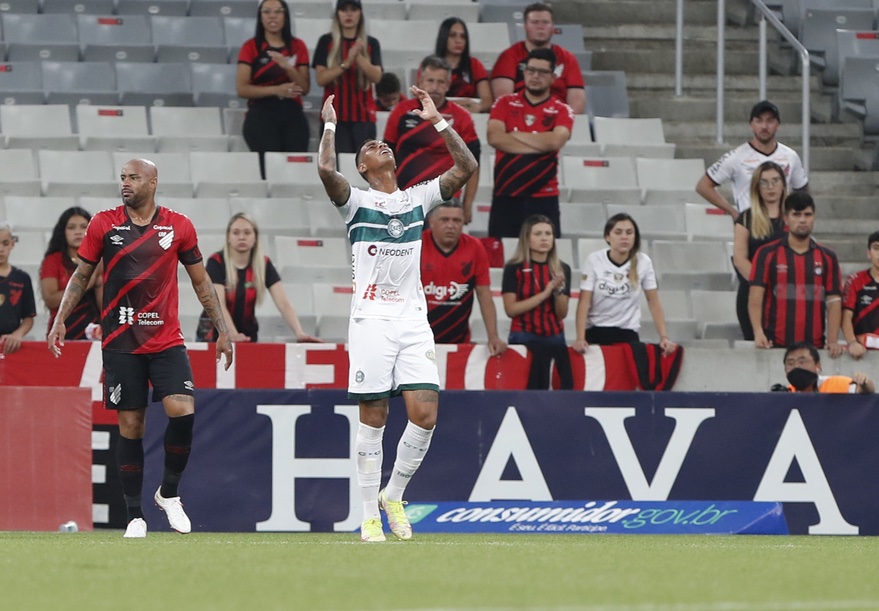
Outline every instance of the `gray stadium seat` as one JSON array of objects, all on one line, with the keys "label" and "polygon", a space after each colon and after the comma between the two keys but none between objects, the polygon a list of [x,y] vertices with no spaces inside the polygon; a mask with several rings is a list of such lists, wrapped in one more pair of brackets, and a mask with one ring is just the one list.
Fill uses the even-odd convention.
[{"label": "gray stadium seat", "polygon": [[153,62],[155,58],[155,49],[153,45],[150,22],[147,15],[77,15],[77,21],[82,58],[85,62],[109,61]]},{"label": "gray stadium seat", "polygon": [[81,150],[102,150],[132,153],[154,153],[156,149],[156,138],[149,134],[146,110],[144,106],[121,106],[77,105],[75,110]]},{"label": "gray stadium seat", "polygon": [[148,105],[191,106],[193,102],[190,68],[186,63],[173,63],[155,64],[131,62],[118,62],[115,67],[121,105]]},{"label": "gray stadium seat", "polygon": [[726,339],[731,341],[744,339],[741,331],[736,312],[736,291],[715,291],[693,290],[690,294],[694,317],[698,322],[697,330],[700,338],[705,339]]},{"label": "gray stadium seat", "polygon": [[113,105],[118,104],[118,93],[116,89],[116,76],[112,64],[100,61],[66,62],[45,61],[41,64],[43,85],[46,102],[50,104],[66,104],[70,105],[87,104]]},{"label": "gray stadium seat", "polygon": [[303,152],[266,152],[265,157],[265,169],[266,179],[271,197],[293,197],[307,200],[312,199],[322,199],[326,197],[324,187],[318,174],[317,165],[318,157],[317,153]]},{"label": "gray stadium seat", "polygon": [[585,89],[587,104],[587,113],[590,118],[597,116],[610,117],[630,117],[629,101],[625,73],[621,71],[584,71]]},{"label": "gray stadium seat", "polygon": [[30,149],[2,149],[0,153],[0,198],[8,196],[40,196],[40,185],[38,168],[34,154]]},{"label": "gray stadium seat", "polygon": [[479,18],[479,4],[466,0],[448,0],[444,2],[438,2],[434,0],[409,0],[408,20],[429,20],[434,21],[438,24],[448,17],[458,17],[468,24],[477,22]]},{"label": "gray stadium seat", "polygon": [[197,197],[264,197],[268,195],[265,181],[261,179],[258,154],[250,152],[204,152],[190,151],[190,167]]},{"label": "gray stadium seat", "polygon": [[346,237],[347,233],[347,229],[337,209],[326,199],[313,200],[303,201],[303,203],[307,211],[309,225],[313,236],[320,237]]},{"label": "gray stadium seat", "polygon": [[601,203],[640,204],[642,197],[638,185],[635,164],[633,158],[588,158],[564,155],[561,160],[562,175],[564,187],[570,190],[570,201],[582,203]]},{"label": "gray stadium seat", "polygon": [[[597,237],[603,235],[603,229],[607,216],[604,204],[588,203],[583,204],[577,203],[562,203],[560,207],[560,222],[563,235],[576,238]],[[579,267],[579,262],[574,262],[571,267]]]},{"label": "gray stadium seat", "polygon": [[220,17],[186,17],[159,15],[151,17],[152,40],[156,48],[156,58],[158,62],[182,62],[227,63],[228,55],[222,24]]},{"label": "gray stadium seat", "polygon": [[41,0],[40,5],[40,12],[44,14],[58,13],[82,15],[109,15],[113,13],[114,9],[114,0],[73,0]]},{"label": "gray stadium seat", "polygon": [[686,203],[684,212],[686,217],[687,240],[714,239],[727,241],[733,239],[734,229],[732,219],[721,210],[712,205],[697,203]]},{"label": "gray stadium seat", "polygon": [[156,151],[165,152],[198,150],[209,151],[228,151],[228,138],[223,134],[221,115],[218,108],[210,107],[199,108],[195,107],[175,107],[153,106],[149,109],[151,132],[157,139]]},{"label": "gray stadium seat", "polygon": [[230,198],[231,213],[245,212],[255,220],[263,235],[281,235],[307,237],[311,235],[311,228],[307,208],[302,200],[294,198]]},{"label": "gray stadium seat", "polygon": [[229,61],[233,64],[237,64],[237,60],[240,49],[244,42],[255,35],[256,17],[225,17],[223,21],[224,37],[225,43],[229,51]]},{"label": "gray stadium seat", "polygon": [[710,290],[733,290],[733,275],[731,262],[724,244],[716,242],[696,242],[656,240],[651,243],[651,255],[655,264],[661,287],[670,289],[687,290],[697,289]]},{"label": "gray stadium seat", "polygon": [[[227,199],[223,198],[182,198],[166,197],[162,201],[168,208],[184,214],[189,217],[198,232],[215,233],[224,233],[232,211]],[[161,167],[159,171],[161,177]]]},{"label": "gray stadium seat", "polygon": [[110,197],[118,196],[119,190],[118,174],[113,165],[111,154],[106,151],[59,151],[39,150],[38,154],[43,196],[87,196]]},{"label": "gray stadium seat", "polygon": [[324,283],[344,285],[350,285],[350,248],[347,238],[306,238],[282,236],[275,236],[276,264],[282,277],[294,278],[302,282]]},{"label": "gray stadium seat", "polygon": [[872,57],[849,57],[845,60],[840,88],[843,108],[864,120],[864,135],[879,135],[879,55]]},{"label": "gray stadium seat", "polygon": [[5,138],[6,148],[26,148],[76,151],[79,147],[79,138],[73,133],[70,110],[67,105],[16,105],[0,105],[0,127]]},{"label": "gray stadium seat", "polygon": [[188,8],[189,0],[116,0],[116,13],[121,15],[130,14],[155,15],[182,16],[186,16],[188,12]]},{"label": "gray stadium seat", "polygon": [[[7,197],[7,219],[16,230],[49,232],[54,225],[56,221],[63,211],[77,204],[73,197]],[[19,251],[16,249],[16,258]]]},{"label": "gray stadium seat", "polygon": [[476,22],[469,22],[467,26],[470,39],[471,55],[482,61],[489,73],[499,54],[511,44],[509,29],[505,23]]},{"label": "gray stadium seat", "polygon": [[5,105],[24,104],[41,104],[46,100],[42,84],[42,71],[38,62],[6,62],[0,64],[0,102]]},{"label": "gray stadium seat", "polygon": [[683,240],[687,238],[685,214],[683,206],[666,206],[660,207],[636,205],[629,205],[607,204],[607,219],[619,213],[629,214],[637,222],[642,239],[676,239]]},{"label": "gray stadium seat", "polygon": [[[840,29],[836,31],[839,78],[840,83],[846,59],[850,57],[879,57],[879,31],[866,31],[844,30]],[[839,92],[840,108],[842,105],[842,89],[840,86]]]},{"label": "gray stadium seat", "polygon": [[863,9],[850,9],[838,8],[816,9],[812,8],[805,11],[800,39],[802,43],[810,53],[810,62],[824,70],[822,77],[824,84],[828,86],[837,86],[839,79],[839,68],[838,47],[836,31],[840,29],[853,30],[872,30],[875,24],[875,10],[871,7]]},{"label": "gray stadium seat", "polygon": [[190,66],[193,95],[193,103],[197,106],[211,106],[233,108],[244,108],[247,101],[236,94],[236,79],[237,67],[236,63],[224,65],[218,64],[197,63],[193,62]]},{"label": "gray stadium seat", "polygon": [[189,7],[189,16],[202,17],[238,17],[255,18],[257,11],[257,3],[252,0],[190,0]]},{"label": "gray stadium seat", "polygon": [[596,116],[593,121],[595,140],[600,146],[602,157],[648,157],[674,159],[675,149],[675,144],[666,142],[664,134],[662,120],[658,118],[625,118]]},{"label": "gray stadium seat", "polygon": [[681,204],[692,201],[697,197],[693,187],[705,173],[705,163],[703,159],[659,159],[637,158],[636,163],[638,183],[642,190],[643,203],[650,205]]},{"label": "gray stadium seat", "polygon": [[7,53],[7,60],[12,61],[38,61],[43,60],[78,61],[80,52],[75,18],[73,14],[15,14],[3,13],[2,24]]},{"label": "gray stadium seat", "polygon": [[328,19],[332,17],[335,3],[330,0],[304,0],[291,3],[290,8],[293,19],[298,20],[303,18],[310,19],[316,18],[323,19]]},{"label": "gray stadium seat", "polygon": [[18,13],[31,14],[35,14],[39,12],[40,0],[5,0],[0,7],[1,12],[14,14]]},{"label": "gray stadium seat", "polygon": [[[163,198],[193,198],[194,190],[190,168],[189,156],[187,152],[156,152],[144,156],[155,163],[159,173],[159,177],[157,189],[157,196]],[[124,165],[134,157],[141,157],[127,152],[117,152],[112,153],[114,167],[118,173]]]}]

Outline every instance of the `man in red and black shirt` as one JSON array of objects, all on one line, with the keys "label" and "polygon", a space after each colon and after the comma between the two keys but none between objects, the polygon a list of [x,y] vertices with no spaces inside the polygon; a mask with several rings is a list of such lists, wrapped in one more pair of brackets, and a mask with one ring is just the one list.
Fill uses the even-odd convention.
[{"label": "man in red and black shirt", "polygon": [[475,296],[478,301],[487,334],[490,355],[502,354],[506,348],[506,344],[498,335],[496,310],[491,294],[488,258],[481,241],[463,233],[464,217],[461,203],[453,200],[438,205],[428,217],[430,228],[422,233],[421,276],[428,307],[428,318],[436,343],[447,344],[470,343],[470,320]]},{"label": "man in red and black shirt", "polygon": [[523,24],[525,32],[525,40],[515,43],[500,54],[493,67],[491,84],[493,97],[497,99],[510,93],[522,91],[527,86],[524,71],[524,67],[531,51],[535,49],[546,49],[554,55],[553,78],[550,89],[553,96],[569,105],[575,114],[584,114],[586,110],[586,99],[583,76],[578,61],[574,55],[562,47],[551,42],[554,28],[552,7],[539,2],[528,5],[523,12]]},{"label": "man in red and black shirt", "polygon": [[[815,217],[815,205],[811,196],[804,192],[794,192],[784,201],[784,219],[789,231],[785,237],[762,246],[755,254],[750,277],[749,314],[755,333],[755,346],[759,348],[787,347],[800,342],[805,342],[819,348],[827,347],[832,358],[839,356],[843,349],[838,340],[842,315],[840,281],[840,270],[836,253],[811,239]],[[825,320],[827,335],[825,343]]]},{"label": "man in red and black shirt", "polygon": [[866,348],[879,349],[879,230],[869,235],[867,254],[871,264],[870,268],[858,272],[850,276],[846,282],[843,294],[843,314],[842,327],[850,355],[858,360],[864,355]]},{"label": "man in red and black shirt", "polygon": [[535,214],[541,214],[550,218],[555,227],[556,237],[560,235],[559,189],[557,176],[559,151],[570,138],[574,119],[571,107],[552,96],[549,89],[553,76],[555,58],[549,49],[536,49],[528,55],[525,70],[525,90],[496,99],[490,113],[487,130],[488,143],[496,149],[493,198],[489,219],[488,234],[493,237],[518,237],[523,220]]},{"label": "man in red and black shirt", "polygon": [[82,297],[99,262],[103,261],[104,298],[101,319],[106,407],[118,410],[119,432],[117,462],[129,519],[125,538],[141,538],[147,535],[141,504],[144,459],[143,440],[149,384],[153,385],[153,401],[161,401],[169,420],[164,436],[165,458],[163,482],[154,495],[155,502],[165,512],[173,529],[186,534],[192,529],[177,491],[191,449],[194,418],[194,385],[178,317],[177,264],[183,262],[201,302],[220,333],[216,346],[218,362],[224,355],[226,370],[232,363],[232,348],[215,290],[205,270],[192,223],[186,216],[156,205],[157,169],[150,160],[131,160],[121,170],[121,206],[98,213],[92,219],[78,253],[79,263],[67,286],[48,339],[49,349],[58,358],[65,335],[65,320]]},{"label": "man in red and black shirt", "polygon": [[[419,183],[433,179],[453,167],[454,162],[442,137],[429,122],[423,120],[413,111],[421,109],[421,104],[416,95],[410,99],[401,101],[391,111],[383,138],[393,150],[397,161],[396,173],[400,190],[404,190]],[[422,60],[419,68],[418,87],[430,95],[438,111],[447,122],[454,127],[476,159],[480,159],[481,147],[470,113],[459,105],[446,99],[451,77],[451,67],[445,59],[432,55]],[[469,223],[472,218],[472,205],[478,188],[479,172],[477,167],[465,185],[462,199],[465,223]]]}]

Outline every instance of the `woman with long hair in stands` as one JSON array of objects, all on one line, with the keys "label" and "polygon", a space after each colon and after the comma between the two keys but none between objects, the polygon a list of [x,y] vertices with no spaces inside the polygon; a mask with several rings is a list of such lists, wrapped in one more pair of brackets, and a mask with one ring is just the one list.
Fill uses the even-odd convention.
[{"label": "woman with long hair in stands", "polygon": [[335,105],[337,116],[335,141],[337,153],[356,153],[363,141],[376,139],[376,105],[373,95],[373,85],[378,83],[382,76],[381,54],[379,41],[367,33],[361,2],[357,0],[338,0],[334,14],[331,32],[321,36],[316,45],[312,64],[317,84],[324,87],[324,101],[331,95],[335,95]]},{"label": "woman with long hair in stands", "polygon": [[242,129],[242,134],[250,150],[258,152],[262,174],[265,178],[264,152],[292,152],[309,150],[309,125],[303,109],[302,97],[309,92],[310,82],[308,49],[302,40],[292,35],[289,7],[285,0],[261,0],[258,6],[255,36],[244,43],[239,52],[236,79],[236,89],[239,96],[248,100],[248,109]]},{"label": "woman with long hair in stands", "polygon": [[659,298],[655,273],[652,261],[646,253],[641,252],[640,231],[634,219],[626,213],[619,213],[609,218],[604,227],[604,239],[609,244],[607,248],[590,253],[583,262],[578,306],[576,316],[576,340],[572,347],[579,352],[585,352],[590,344],[604,345],[640,342],[641,291],[645,296],[658,334],[663,355],[671,354],[677,346],[668,336],[663,308]]},{"label": "woman with long hair in stands", "polygon": [[[42,299],[50,311],[50,316],[47,331],[51,329],[67,285],[79,262],[77,254],[91,219],[90,213],[81,207],[71,207],[62,212],[53,229],[40,269],[40,287]],[[73,340],[100,339],[100,311],[103,289],[102,264],[92,276],[87,291],[69,316],[65,321],[66,331],[65,339]]]},{"label": "woman with long hair in stands", "polygon": [[[212,254],[207,261],[206,268],[218,294],[226,297],[218,300],[233,342],[257,342],[259,327],[256,317],[256,308],[268,293],[299,342],[319,342],[322,341],[305,333],[302,327],[295,309],[289,300],[283,287],[280,276],[269,258],[263,254],[257,223],[245,213],[237,213],[231,217],[226,229],[226,239],[223,250]],[[215,341],[217,336],[216,329],[204,311],[200,317],[196,337],[198,341]]]},{"label": "woman with long hair in stands", "polygon": [[733,263],[736,269],[739,281],[736,301],[736,310],[741,329],[745,340],[754,341],[754,333],[748,312],[749,281],[752,259],[759,247],[784,236],[786,230],[783,218],[783,207],[787,192],[786,178],[782,167],[774,162],[768,160],[757,167],[752,176],[750,188],[751,207],[740,214],[735,223],[734,232]]},{"label": "woman with long hair in stands", "polygon": [[441,23],[436,40],[435,54],[445,59],[452,66],[451,82],[446,96],[472,112],[488,112],[493,102],[488,73],[480,60],[470,55],[469,33],[465,22],[457,17],[449,17]]}]

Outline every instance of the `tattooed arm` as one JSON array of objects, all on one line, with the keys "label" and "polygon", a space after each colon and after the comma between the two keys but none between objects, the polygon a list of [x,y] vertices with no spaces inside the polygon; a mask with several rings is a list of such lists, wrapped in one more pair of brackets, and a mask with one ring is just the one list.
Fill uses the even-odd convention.
[{"label": "tattooed arm", "polygon": [[[440,133],[454,161],[454,166],[440,176],[440,192],[443,199],[448,200],[463,187],[471,176],[478,168],[477,160],[462,139],[452,127],[448,125]],[[413,85],[410,89],[411,95],[418,97],[423,109],[415,109],[411,111],[423,119],[435,125],[444,120],[442,116],[437,110],[431,97],[427,92]]]},{"label": "tattooed arm", "polygon": [[202,261],[192,265],[184,265],[190,277],[192,285],[201,304],[216,328],[219,334],[216,344],[216,359],[218,363],[222,356],[225,356],[225,370],[229,369],[233,361],[232,345],[227,326],[213,282],[208,275]]},{"label": "tattooed arm", "polygon": [[90,280],[97,266],[80,259],[76,269],[70,279],[62,297],[53,325],[47,337],[49,351],[57,358],[61,353],[60,347],[64,345],[64,340],[66,333],[65,321],[82,298],[89,288]]},{"label": "tattooed arm", "polygon": [[[350,185],[346,178],[336,169],[335,130],[325,128],[319,144],[319,155],[318,172],[327,194],[335,205],[340,206],[345,204],[350,196]],[[332,105],[335,95],[329,95],[322,108],[321,117],[325,125],[335,125],[337,121],[335,110]]]}]

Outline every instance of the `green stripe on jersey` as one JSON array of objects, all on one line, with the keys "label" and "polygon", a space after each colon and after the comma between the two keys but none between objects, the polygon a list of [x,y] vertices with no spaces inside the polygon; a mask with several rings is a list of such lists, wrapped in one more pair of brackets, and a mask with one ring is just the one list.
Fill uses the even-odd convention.
[{"label": "green stripe on jersey", "polygon": [[361,223],[387,226],[390,219],[395,218],[399,219],[405,227],[411,225],[415,222],[424,220],[423,210],[421,206],[417,206],[410,211],[399,214],[393,214],[385,213],[371,208],[359,207],[350,222],[348,223],[349,227]]},{"label": "green stripe on jersey", "polygon": [[[360,208],[355,212],[354,216],[348,224],[348,231],[349,239],[352,245],[362,241],[371,242],[408,243],[420,240],[424,224],[424,218],[423,209],[419,206],[405,213],[392,215],[368,208]],[[392,221],[397,221],[397,225],[402,227],[402,234],[395,237],[389,232],[388,228]]]},{"label": "green stripe on jersey", "polygon": [[419,222],[405,230],[403,234],[396,238],[390,235],[386,225],[379,226],[362,224],[358,225],[353,225],[349,227],[349,239],[352,245],[361,242],[410,243],[420,241],[423,229],[423,222]]}]

